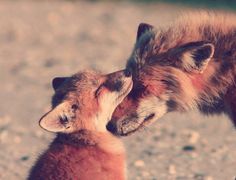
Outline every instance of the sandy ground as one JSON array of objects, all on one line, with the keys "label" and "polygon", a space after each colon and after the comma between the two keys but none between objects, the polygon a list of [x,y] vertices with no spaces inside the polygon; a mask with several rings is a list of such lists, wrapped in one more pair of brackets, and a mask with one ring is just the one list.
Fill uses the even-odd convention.
[{"label": "sandy ground", "polygon": [[[109,72],[123,68],[132,48],[135,39],[136,29],[139,22],[148,22],[158,26],[174,19],[180,12],[185,10],[178,7],[156,4],[148,5],[121,3],[123,4],[68,2],[36,2],[0,1],[0,76],[1,90],[0,97],[1,101],[0,106],[0,180],[18,180],[25,179],[30,168],[40,152],[47,147],[54,135],[40,129],[38,125],[38,119],[50,106],[50,98],[53,92],[50,83],[51,79],[56,76],[70,75],[82,69],[95,68],[104,72]],[[185,180],[233,180],[236,175],[236,132],[228,118],[224,116],[214,117],[204,117],[195,112],[185,114],[169,114],[147,129],[130,137],[123,138],[127,148],[128,166],[128,179]]]}]

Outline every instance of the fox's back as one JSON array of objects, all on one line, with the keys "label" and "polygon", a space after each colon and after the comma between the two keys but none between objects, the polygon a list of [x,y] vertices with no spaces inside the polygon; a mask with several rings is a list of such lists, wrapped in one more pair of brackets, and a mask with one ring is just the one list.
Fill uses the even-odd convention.
[{"label": "fox's back", "polygon": [[61,179],[72,179],[77,176],[80,179],[93,179],[95,178],[99,180],[110,179],[124,179],[124,173],[120,173],[124,171],[124,154],[114,154],[106,152],[102,149],[95,146],[74,146],[62,144],[52,144],[50,151],[45,152],[40,158],[36,165],[32,168],[31,173],[29,180],[34,180],[41,179],[47,177],[48,180]]}]

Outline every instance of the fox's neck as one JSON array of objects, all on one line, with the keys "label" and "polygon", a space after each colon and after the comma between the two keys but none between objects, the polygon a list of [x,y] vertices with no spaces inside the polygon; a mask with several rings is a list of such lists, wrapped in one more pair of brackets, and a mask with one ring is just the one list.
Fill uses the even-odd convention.
[{"label": "fox's neck", "polygon": [[55,142],[61,143],[64,144],[68,144],[68,145],[81,147],[82,146],[93,146],[97,144],[98,142],[98,140],[95,134],[90,131],[86,130],[80,130],[80,131],[68,134],[60,133],[57,136],[55,140]]},{"label": "fox's neck", "polygon": [[216,60],[211,63],[206,71],[201,75],[194,77],[192,81],[193,84],[197,90],[199,94],[198,99],[198,103],[200,111],[209,114],[219,113],[228,111],[227,107],[229,103],[231,100],[229,96],[233,98],[232,94],[235,94],[236,90],[235,79],[236,81],[236,73],[234,69],[236,68],[234,64],[233,63],[229,64],[228,65],[229,61],[227,59],[223,60]]},{"label": "fox's neck", "polygon": [[81,130],[79,131],[74,133],[66,134],[58,134],[54,142],[56,143],[65,144],[70,146],[79,147],[85,147],[92,146],[103,149],[105,151],[112,153],[117,153],[115,154],[123,153],[124,151],[124,147],[122,142],[116,137],[109,132],[95,132],[87,130]]}]

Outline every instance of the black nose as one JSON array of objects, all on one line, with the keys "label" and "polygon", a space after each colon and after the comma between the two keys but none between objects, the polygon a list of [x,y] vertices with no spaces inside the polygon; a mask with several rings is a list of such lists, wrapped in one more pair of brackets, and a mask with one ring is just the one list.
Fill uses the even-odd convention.
[{"label": "black nose", "polygon": [[126,69],[124,72],[124,73],[126,77],[130,77],[132,74],[132,73],[131,69]]},{"label": "black nose", "polygon": [[106,125],[107,130],[111,132],[112,133],[116,133],[117,130],[116,125],[114,122],[111,121],[107,123],[109,124]]}]

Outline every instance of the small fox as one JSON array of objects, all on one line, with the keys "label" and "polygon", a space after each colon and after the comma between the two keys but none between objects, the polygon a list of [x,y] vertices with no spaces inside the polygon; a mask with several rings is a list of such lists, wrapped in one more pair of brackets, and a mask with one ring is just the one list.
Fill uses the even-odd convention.
[{"label": "small fox", "polygon": [[122,101],[132,88],[132,79],[131,74],[120,71],[106,75],[102,75],[92,71],[82,71],[70,77],[58,77],[53,79],[52,83],[55,93],[52,99],[52,110],[47,113],[40,119],[39,124],[42,128],[48,131],[57,133],[56,137],[45,152],[40,156],[36,163],[32,168],[28,180],[66,180],[73,179],[90,180],[88,179],[105,180],[112,179],[121,180],[125,179],[125,151],[122,143],[118,138],[114,136],[106,129],[106,125],[117,105]]},{"label": "small fox", "polygon": [[200,11],[201,12],[187,13],[181,17],[172,24],[166,27],[155,28],[151,25],[143,23],[140,24],[138,29],[135,47],[127,64],[127,69],[131,69],[132,73],[134,85],[132,91],[116,109],[110,122],[107,127],[111,132],[121,135],[127,135],[147,125],[160,118],[167,113],[173,111],[185,112],[193,109],[197,109],[204,114],[215,114],[224,113],[228,114],[236,128],[236,29],[236,16],[228,14],[208,12]]}]

